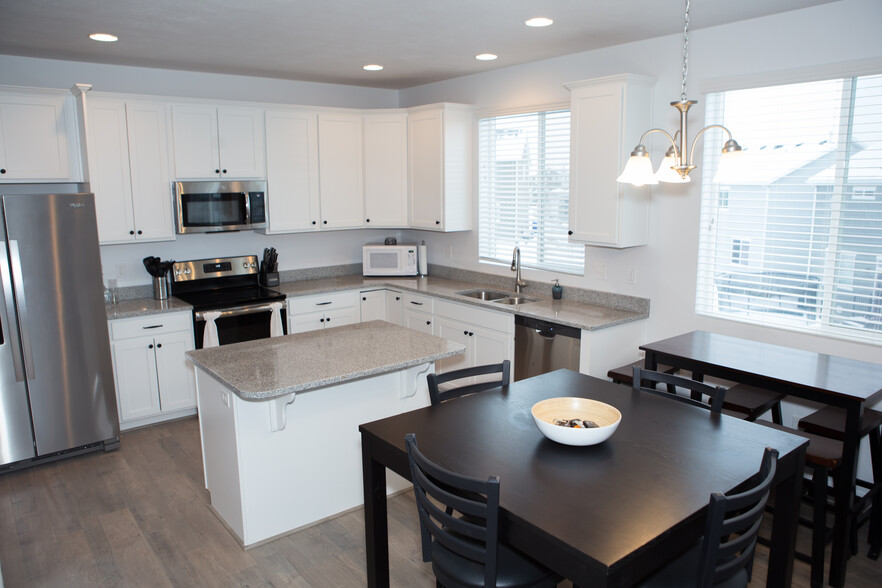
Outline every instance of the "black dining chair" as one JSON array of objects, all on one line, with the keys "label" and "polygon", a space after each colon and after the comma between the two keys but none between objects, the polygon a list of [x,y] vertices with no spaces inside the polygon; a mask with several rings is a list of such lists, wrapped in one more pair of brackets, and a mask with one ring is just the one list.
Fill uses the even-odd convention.
[{"label": "black dining chair", "polygon": [[423,561],[431,561],[437,587],[458,588],[473,588],[503,586],[513,588],[552,588],[562,579],[543,566],[498,541],[500,479],[494,475],[485,480],[459,475],[432,462],[419,451],[414,433],[409,433],[405,439],[420,524]]},{"label": "black dining chair", "polygon": [[682,588],[687,586],[701,588],[744,588],[750,583],[757,537],[777,465],[778,451],[766,447],[755,484],[749,489],[736,494],[725,495],[720,493],[711,494],[704,535],[697,544],[640,583],[638,588]]},{"label": "black dining chair", "polygon": [[[511,363],[508,359],[498,364],[491,364],[471,367],[439,374],[428,374],[427,380],[430,396],[431,404],[436,405],[447,400],[501,386],[509,385],[510,381]],[[456,386],[456,382],[478,376],[490,375],[491,374],[500,374],[497,378],[476,383]],[[442,385],[452,383],[441,390]]]},{"label": "black dining chair", "polygon": [[[643,369],[635,364],[632,375],[632,390],[641,391],[680,401],[691,405],[709,409],[712,414],[720,415],[725,400],[726,388],[719,386],[715,386],[677,375]],[[690,396],[685,396],[669,391],[673,388],[684,388],[690,392]],[[663,391],[656,388],[659,383],[667,384],[667,388]],[[703,401],[706,396],[709,402]]]}]

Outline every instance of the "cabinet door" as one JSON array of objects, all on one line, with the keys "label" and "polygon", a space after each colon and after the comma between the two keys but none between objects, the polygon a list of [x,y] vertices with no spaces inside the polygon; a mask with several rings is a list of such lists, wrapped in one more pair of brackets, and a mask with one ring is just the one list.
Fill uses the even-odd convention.
[{"label": "cabinet door", "polygon": [[387,320],[386,311],[386,290],[375,290],[373,291],[361,292],[360,297],[360,302],[361,322],[365,322],[375,320]]},{"label": "cabinet door", "polygon": [[317,230],[321,219],[320,214],[318,175],[318,151],[315,113],[306,111],[282,110],[266,112],[266,132],[268,199],[268,224],[267,233],[280,233],[296,231]]},{"label": "cabinet door", "polygon": [[[472,365],[498,364],[507,359],[513,362],[513,338],[512,334],[486,329],[474,325],[470,330]],[[484,379],[493,379],[493,376],[480,376],[476,378],[476,383]]]},{"label": "cabinet door", "polygon": [[433,315],[426,313],[413,310],[409,308],[405,308],[403,312],[404,322],[405,327],[421,332],[429,334],[434,334],[434,319]]},{"label": "cabinet door", "polygon": [[90,99],[87,104],[87,143],[90,186],[95,196],[96,215],[100,244],[126,242],[134,240],[134,220],[132,202],[126,115],[126,108],[123,100],[105,99]]},{"label": "cabinet door", "polygon": [[569,222],[570,240],[596,245],[621,248],[646,244],[648,231],[648,209],[649,187],[638,187],[618,183],[616,179],[643,131],[651,127],[652,100],[654,80],[643,76],[627,74],[568,84],[571,94],[571,164]]},{"label": "cabinet door", "polygon": [[319,165],[322,223],[320,228],[327,229],[354,228],[364,226],[363,158],[362,125],[362,116],[342,113],[321,113],[318,118]]},{"label": "cabinet door", "polygon": [[173,142],[174,148],[175,177],[179,179],[214,179],[219,177],[221,169],[219,160],[217,110],[214,106],[176,105],[172,107]]},{"label": "cabinet door", "polygon": [[386,314],[385,321],[398,325],[403,325],[404,323],[403,310],[404,306],[401,292],[390,290],[385,290]]},{"label": "cabinet door", "polygon": [[408,222],[407,211],[407,114],[403,112],[386,114],[364,114],[364,180],[365,226],[382,228],[391,227],[406,227]]},{"label": "cabinet door", "polygon": [[360,322],[360,309],[356,306],[329,310],[325,312],[325,321],[324,325],[326,328],[343,326],[353,324]]},{"label": "cabinet door", "polygon": [[409,132],[410,199],[410,227],[417,228],[443,229],[443,172],[443,113],[439,110],[411,114],[408,122]]},{"label": "cabinet door", "polygon": [[65,103],[65,96],[43,96],[36,94],[2,93],[0,97],[0,181],[44,180],[72,181],[69,157]]},{"label": "cabinet door", "polygon": [[325,311],[318,311],[306,313],[295,314],[291,314],[289,309],[289,333],[291,334],[312,331],[324,328],[325,322]]},{"label": "cabinet door", "polygon": [[160,397],[160,404],[163,412],[167,412],[192,408],[196,407],[195,374],[194,367],[186,360],[185,352],[194,349],[192,332],[184,332],[170,333],[156,337],[156,366]]},{"label": "cabinet door", "polygon": [[218,108],[217,118],[218,130],[218,145],[221,169],[221,177],[234,179],[265,178],[265,145],[263,121],[263,110],[248,108]]},{"label": "cabinet door", "polygon": [[161,412],[154,345],[153,337],[139,337],[116,342],[112,345],[117,394],[121,421],[125,421],[157,415]]},{"label": "cabinet door", "polygon": [[126,107],[126,115],[128,134],[128,158],[131,171],[131,195],[134,214],[134,239],[145,241],[172,240],[175,238],[169,160],[167,129],[167,110],[164,105],[153,103],[141,103],[127,102]]},{"label": "cabinet door", "polygon": [[442,338],[450,340],[467,346],[464,354],[443,359],[436,361],[436,373],[442,373],[478,365],[474,363],[472,337],[469,333],[473,332],[471,326],[465,323],[444,317],[436,317],[436,335]]}]

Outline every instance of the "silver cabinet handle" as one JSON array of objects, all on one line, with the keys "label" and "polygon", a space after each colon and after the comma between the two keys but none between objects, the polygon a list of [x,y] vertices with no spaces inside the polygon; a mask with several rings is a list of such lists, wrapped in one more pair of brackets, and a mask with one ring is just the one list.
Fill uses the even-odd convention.
[{"label": "silver cabinet handle", "polygon": [[[9,265],[7,261],[8,257],[5,241],[0,240],[0,282],[2,282],[4,300],[7,312],[5,317],[7,321],[10,316],[14,316],[15,303]],[[2,327],[6,335],[12,350],[15,380],[20,382],[24,380],[23,365],[18,329],[13,327],[7,322]]]},{"label": "silver cabinet handle", "polygon": [[35,375],[27,306],[24,289],[18,240],[9,240],[9,255],[15,296],[19,317],[19,327],[26,375],[27,379],[33,379]]}]

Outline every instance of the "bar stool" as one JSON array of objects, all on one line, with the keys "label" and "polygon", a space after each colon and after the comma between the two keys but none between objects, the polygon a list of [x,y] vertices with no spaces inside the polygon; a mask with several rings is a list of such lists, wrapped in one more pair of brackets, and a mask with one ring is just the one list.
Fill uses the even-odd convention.
[{"label": "bar stool", "polygon": [[[843,446],[842,442],[800,430],[796,430],[778,424],[765,421],[757,421],[758,424],[800,436],[809,440],[809,445],[806,451],[805,466],[812,471],[811,480],[811,491],[812,515],[810,519],[800,518],[799,523],[812,529],[811,554],[795,551],[795,557],[810,564],[811,569],[810,576],[812,588],[819,588],[823,586],[825,547],[832,539],[832,528],[827,527],[826,518],[828,491],[828,481],[832,476],[835,485],[842,457]],[[757,540],[764,545],[770,545],[767,539],[761,537]]]},{"label": "bar stool", "polygon": [[743,384],[736,384],[727,389],[723,409],[743,415],[744,420],[754,422],[760,416],[771,410],[772,421],[776,424],[783,425],[781,402],[787,395],[781,393],[777,393],[763,389]]},{"label": "bar stool", "polygon": [[[869,436],[873,482],[857,479],[855,484],[869,490],[862,497],[856,498],[853,510],[854,521],[852,543],[852,554],[856,554],[857,548],[856,536],[858,526],[869,518],[868,542],[870,545],[867,556],[874,560],[878,559],[882,545],[882,480],[882,412],[871,409],[864,409],[858,438]],[[846,411],[838,407],[827,406],[801,419],[798,424],[799,428],[809,433],[841,441],[845,438]]]}]

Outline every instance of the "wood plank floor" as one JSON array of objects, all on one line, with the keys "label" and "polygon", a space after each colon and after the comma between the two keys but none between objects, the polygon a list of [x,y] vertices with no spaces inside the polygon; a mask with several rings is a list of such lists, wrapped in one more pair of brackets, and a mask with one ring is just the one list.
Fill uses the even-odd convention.
[{"label": "wood plank floor", "polygon": [[[120,451],[87,455],[0,476],[0,559],[5,587],[234,586],[353,587],[365,585],[363,513],[359,510],[245,552],[208,508],[208,492],[204,489],[197,419],[190,418],[123,434]],[[430,565],[422,563],[419,551],[418,523],[411,493],[394,497],[389,504],[390,556],[393,587],[434,587]],[[866,588],[882,586],[882,563],[866,559],[865,533],[861,533],[860,554],[849,561],[847,587]],[[763,586],[768,551],[759,546],[752,588]],[[796,561],[794,587],[809,587],[809,567]]]}]

